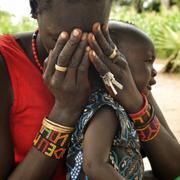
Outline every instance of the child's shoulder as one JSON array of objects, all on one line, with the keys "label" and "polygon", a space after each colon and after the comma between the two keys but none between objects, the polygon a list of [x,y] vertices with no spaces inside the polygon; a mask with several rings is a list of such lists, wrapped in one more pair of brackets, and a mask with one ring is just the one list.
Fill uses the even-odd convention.
[{"label": "child's shoulder", "polygon": [[84,109],[83,113],[82,113],[78,124],[78,128],[82,129],[80,130],[86,129],[85,127],[89,124],[93,116],[94,117],[100,110],[102,114],[103,110],[104,111],[111,113],[114,113],[116,116],[118,121],[123,121],[123,123],[129,121],[129,119],[123,107],[115,101],[114,100],[112,97],[103,90],[101,89],[98,90],[93,92],[89,97],[88,102],[85,108]]},{"label": "child's shoulder", "polygon": [[103,90],[101,89],[99,89],[93,92],[92,93],[89,97],[88,102],[85,109],[84,110],[85,112],[91,109],[91,110],[95,110],[95,111],[103,107],[103,106],[107,106],[112,107],[115,111],[118,110],[124,112],[125,112],[124,108],[118,103],[107,93]]}]

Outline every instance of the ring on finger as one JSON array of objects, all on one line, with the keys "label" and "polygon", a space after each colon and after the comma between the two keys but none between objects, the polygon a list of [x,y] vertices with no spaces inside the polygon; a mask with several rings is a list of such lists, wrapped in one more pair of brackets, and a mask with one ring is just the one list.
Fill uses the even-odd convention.
[{"label": "ring on finger", "polygon": [[60,72],[66,72],[67,71],[67,67],[60,66],[56,64],[55,67],[56,70]]},{"label": "ring on finger", "polygon": [[123,85],[121,84],[117,81],[116,80],[114,76],[111,72],[107,72],[104,76],[101,76],[102,79],[105,85],[109,86],[114,94],[115,95],[117,95],[117,92],[114,86],[115,86],[121,90],[123,89]]},{"label": "ring on finger", "polygon": [[109,57],[109,58],[113,60],[117,55],[117,48],[116,45],[112,53]]}]

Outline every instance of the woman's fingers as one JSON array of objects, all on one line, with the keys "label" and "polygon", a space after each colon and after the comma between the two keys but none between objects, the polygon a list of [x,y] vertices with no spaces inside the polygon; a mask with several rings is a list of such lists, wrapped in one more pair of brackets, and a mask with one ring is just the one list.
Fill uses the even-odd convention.
[{"label": "woman's fingers", "polygon": [[77,68],[79,65],[81,61],[85,51],[87,44],[87,33],[83,33],[81,39],[81,41],[78,46],[75,52],[72,57],[72,58],[68,67],[71,68]]},{"label": "woman's fingers", "polygon": [[72,82],[72,80],[75,84],[76,83],[77,73],[79,67],[81,62],[84,55],[87,44],[87,33],[83,33],[81,39],[81,41],[76,49],[76,50],[73,55],[69,64],[65,79],[66,82]]},{"label": "woman's fingers", "polygon": [[114,50],[115,46],[115,45],[110,36],[108,25],[109,24],[104,24],[101,29],[104,36],[108,42],[111,46],[111,48],[112,46]]},{"label": "woman's fingers", "polygon": [[56,67],[57,67],[55,72],[53,76],[53,81],[56,83],[62,82],[62,78],[63,80],[65,76],[67,71],[68,71],[68,67],[72,57],[75,51],[78,46],[81,39],[82,33],[83,32],[79,29],[74,29],[72,33],[71,32],[71,36],[60,53],[58,57],[57,64],[56,62]]},{"label": "woman's fingers", "polygon": [[99,58],[94,50],[90,50],[89,55],[89,57],[92,63],[100,75],[103,76],[108,72],[109,72],[109,70],[107,66],[102,62],[100,58]]},{"label": "woman's fingers", "polygon": [[67,43],[65,45],[63,49],[59,55],[58,58],[57,65],[61,66],[66,67],[68,66],[72,56],[77,47],[78,46],[81,39],[82,31],[79,29],[74,29],[72,33],[71,32],[71,36]]},{"label": "woman's fingers", "polygon": [[55,65],[57,61],[57,58],[60,52],[61,52],[69,37],[68,33],[66,32],[62,32],[59,36],[55,46],[53,50],[51,50],[48,57],[45,61],[44,63],[45,71],[43,75],[43,76],[45,80],[46,81],[51,78],[51,77],[53,74],[55,70]]},{"label": "woman's fingers", "polygon": [[102,50],[97,42],[93,33],[89,33],[88,36],[88,42],[91,48],[94,49],[98,56],[102,59],[104,58],[104,54]]},{"label": "woman's fingers", "polygon": [[88,54],[90,50],[90,47],[86,47],[86,52],[85,52],[81,62],[78,68],[77,75],[77,85],[83,86],[82,85],[83,82],[84,86],[87,86],[85,87],[89,86],[88,76],[88,72],[90,65],[89,57]]},{"label": "woman's fingers", "polygon": [[95,23],[93,26],[93,32],[97,41],[99,45],[103,51],[104,54],[108,57],[111,55],[114,50],[114,48],[106,39],[103,33],[102,32],[101,28],[100,23]]}]

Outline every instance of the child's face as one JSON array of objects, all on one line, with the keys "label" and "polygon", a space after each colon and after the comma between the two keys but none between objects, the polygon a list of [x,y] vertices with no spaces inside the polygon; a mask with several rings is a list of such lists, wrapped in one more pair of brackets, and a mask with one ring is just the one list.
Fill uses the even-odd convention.
[{"label": "child's face", "polygon": [[132,49],[130,46],[129,49],[130,49],[127,54],[127,60],[129,64],[132,74],[139,91],[145,93],[147,96],[149,92],[150,89],[151,91],[151,86],[155,84],[156,82],[154,78],[155,77],[157,73],[155,69],[153,68],[153,64],[155,60],[155,52],[154,47],[151,41],[149,40],[150,41],[145,40],[145,42],[141,44],[139,43],[134,43]]},{"label": "child's face", "polygon": [[87,32],[91,31],[92,27],[93,24],[98,21],[98,22],[103,23],[107,22],[109,15],[111,4],[111,0],[86,0],[82,1],[78,0],[77,2],[72,0],[72,2],[68,2],[67,0],[54,0],[51,5],[51,9],[45,10],[38,14],[37,18],[41,37],[41,40],[46,50],[48,51],[53,48],[57,39],[61,31],[66,31],[70,33],[74,28],[79,28],[83,31]]}]

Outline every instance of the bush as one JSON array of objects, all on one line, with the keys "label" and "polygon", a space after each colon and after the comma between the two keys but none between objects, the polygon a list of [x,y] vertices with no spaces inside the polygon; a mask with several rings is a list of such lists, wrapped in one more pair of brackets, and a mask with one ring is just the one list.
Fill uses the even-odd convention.
[{"label": "bush", "polygon": [[5,11],[0,11],[0,34],[4,33],[8,33],[12,34],[17,32],[26,31],[34,31],[35,27],[37,26],[35,21],[34,21],[28,17],[22,17],[22,19],[16,24],[14,24],[12,19],[13,19],[14,16],[11,14]]},{"label": "bush", "polygon": [[124,21],[128,21],[134,24],[141,29],[147,33],[153,41],[154,42],[158,58],[170,58],[170,62],[174,57],[173,64],[173,68],[174,70],[171,69],[170,71],[180,71],[180,69],[175,67],[178,65],[179,67],[180,61],[180,18],[179,9],[176,7],[174,7],[170,10],[160,10],[162,11],[158,13],[156,12],[144,12],[140,14],[138,14],[130,7],[123,7],[115,6],[114,4],[111,15],[111,19],[121,20]]}]

